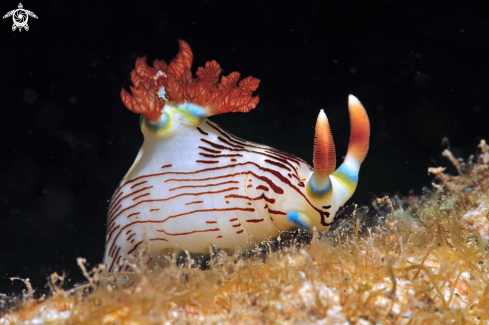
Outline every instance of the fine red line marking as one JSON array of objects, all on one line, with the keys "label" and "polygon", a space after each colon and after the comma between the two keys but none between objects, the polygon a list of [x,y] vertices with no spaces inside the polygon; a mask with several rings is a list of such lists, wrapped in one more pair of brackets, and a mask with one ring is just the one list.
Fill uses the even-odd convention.
[{"label": "fine red line marking", "polygon": [[217,144],[205,139],[201,138],[200,140],[208,144],[212,147],[217,149],[233,151],[233,149],[228,147]]},{"label": "fine red line marking", "polygon": [[248,205],[252,205],[249,201],[247,204]]},{"label": "fine red line marking", "polygon": [[132,216],[140,214],[140,212],[137,212],[130,214],[126,217],[128,218],[132,217]]},{"label": "fine red line marking", "polygon": [[217,160],[196,160],[197,164],[198,163],[213,164],[218,163],[220,162]]},{"label": "fine red line marking", "polygon": [[[139,193],[147,189],[150,189],[154,187],[152,186],[147,186],[149,187],[145,187],[130,193],[120,198],[115,204],[118,204],[123,200],[127,198],[132,195]],[[109,216],[116,212],[114,211],[109,211]],[[117,210],[120,206],[115,209]]]},{"label": "fine red line marking", "polygon": [[216,138],[222,142],[235,148],[241,149],[245,149],[245,146],[241,145],[237,145],[234,143],[230,142],[219,136]]},{"label": "fine red line marking", "polygon": [[236,162],[237,160],[233,158],[231,160],[232,162]]},{"label": "fine red line marking", "polygon": [[126,235],[130,233],[131,231],[132,233],[132,230],[128,230],[126,233]]},{"label": "fine red line marking", "polygon": [[327,205],[322,207],[322,208],[326,209],[330,209],[331,207],[331,205]]},{"label": "fine red line marking", "polygon": [[215,208],[211,209],[206,209],[196,210],[179,214],[167,217],[167,218],[162,221],[163,222],[167,221],[169,219],[178,217],[194,213],[203,212],[213,212],[232,211],[242,211],[255,212],[255,209],[253,208],[243,208],[236,207],[232,208],[225,208],[219,209]]},{"label": "fine red line marking", "polygon": [[240,227],[241,225],[241,223],[240,223],[236,225],[232,225],[232,227]]},{"label": "fine red line marking", "polygon": [[200,155],[207,158],[211,158],[228,157],[243,157],[243,155],[241,154],[215,154],[199,153],[199,155]]},{"label": "fine red line marking", "polygon": [[132,199],[134,201],[140,198],[151,194],[149,193],[145,193],[147,194],[143,194]]},{"label": "fine red line marking", "polygon": [[161,210],[158,208],[154,208],[156,209],[150,209],[150,212],[157,211]]},{"label": "fine red line marking", "polygon": [[243,228],[242,230],[236,232],[236,234],[242,234],[240,233],[244,232]]},{"label": "fine red line marking", "polygon": [[267,192],[269,191],[269,188],[263,185],[260,185],[255,188],[258,190],[263,190]]},{"label": "fine red line marking", "polygon": [[172,164],[166,164],[168,165],[164,165],[161,167],[162,169],[165,168],[172,167]]},{"label": "fine red line marking", "polygon": [[257,197],[251,198],[247,196],[240,195],[234,194],[226,195],[225,198],[238,198],[252,200],[259,200],[263,199],[268,202],[272,204],[275,203],[275,199],[266,197],[263,192],[261,195]]},{"label": "fine red line marking", "polygon": [[268,208],[268,212],[272,214],[281,215],[286,215],[286,213],[281,211],[277,211],[269,209]]},{"label": "fine red line marking", "polygon": [[119,252],[121,249],[120,245],[119,247],[118,245],[117,249],[114,250],[114,259],[112,260],[112,264],[116,258],[119,254]]},{"label": "fine red line marking", "polygon": [[[144,240],[143,240],[139,242],[127,253],[127,255],[131,254],[134,250],[136,250],[138,246],[144,242]],[[163,238],[153,238],[148,240],[153,241],[163,241],[167,242],[169,241]]]},{"label": "fine red line marking", "polygon": [[109,208],[109,212],[108,219],[110,220],[113,214],[117,212],[122,206],[120,203],[115,209],[116,210],[112,210],[112,212]]},{"label": "fine red line marking", "polygon": [[[292,168],[293,167],[288,160],[295,162],[299,166],[301,161],[305,164],[307,164],[305,161],[295,156],[267,146],[261,145],[244,140],[231,134],[220,128],[216,125],[207,121],[206,123],[227,138],[230,142],[224,140],[220,137],[217,138],[223,142],[234,147],[245,147],[252,148],[265,149],[266,153],[260,152],[255,151],[248,149],[246,151],[264,155],[275,159],[280,161],[285,164],[289,164]],[[233,149],[232,151],[241,151],[239,150]]]},{"label": "fine red line marking", "polygon": [[206,147],[201,146],[197,147],[199,148],[212,153],[220,153],[223,151],[211,149]]},{"label": "fine red line marking", "polygon": [[197,129],[200,133],[204,135],[208,135],[209,134],[205,131],[204,131],[199,127],[197,127]]},{"label": "fine red line marking", "polygon": [[108,251],[108,256],[113,257],[115,252],[115,249],[119,246],[115,245],[112,245],[110,248],[109,253]]},{"label": "fine red line marking", "polygon": [[111,228],[116,224],[116,220],[114,220],[108,225],[107,230],[108,228],[107,232],[108,232],[113,229]]},{"label": "fine red line marking", "polygon": [[287,170],[287,171],[291,171],[292,170],[283,164],[269,159],[265,159],[264,161],[268,163],[276,166]]},{"label": "fine red line marking", "polygon": [[[128,183],[142,177],[147,177],[160,176],[168,174],[194,174],[203,172],[212,171],[228,168],[234,168],[238,166],[242,166],[250,164],[255,166],[260,169],[266,171],[264,172],[269,172],[278,178],[283,182],[291,187],[304,197],[307,201],[307,199],[304,194],[297,188],[287,179],[278,172],[277,171],[262,167],[256,163],[249,161],[248,162],[232,164],[223,166],[208,168],[200,170],[193,172],[171,172],[156,174],[152,174],[140,176],[132,180],[128,181]],[[197,179],[182,179],[172,178],[165,180],[165,182],[174,181],[202,181],[213,180],[223,178],[234,177],[240,175],[248,175],[250,174],[264,182],[268,184],[276,194],[283,194],[284,192],[282,188],[278,186],[271,180],[265,176],[261,176],[251,171],[247,170],[245,171],[212,177]],[[308,201],[312,205],[312,204]]]},{"label": "fine red line marking", "polygon": [[117,246],[112,246],[110,250],[109,251],[108,256],[113,257],[113,253],[114,253],[113,249],[119,247]]},{"label": "fine red line marking", "polygon": [[117,196],[112,199],[110,204],[110,208],[109,211],[112,207],[112,206],[118,198],[120,196],[125,192],[122,191],[118,193]]},{"label": "fine red line marking", "polygon": [[141,182],[140,182],[131,186],[130,189],[132,189],[137,186],[142,184],[147,183],[147,181],[143,181]]},{"label": "fine red line marking", "polygon": [[228,220],[231,222],[238,220],[238,218],[234,218],[232,219]]},{"label": "fine red line marking", "polygon": [[209,224],[214,224],[218,222],[216,221],[207,221],[204,223]]},{"label": "fine red line marking", "polygon": [[196,204],[205,202],[203,201],[194,201],[192,202],[187,203],[184,205]]},{"label": "fine red line marking", "polygon": [[173,234],[165,232],[167,231],[161,230],[155,230],[158,232],[162,232],[166,234],[167,235],[174,236],[178,236],[187,235],[195,233],[208,232],[220,231],[220,229],[218,228],[214,228],[212,229],[202,230],[198,230],[182,233],[175,233]]},{"label": "fine red line marking", "polygon": [[108,236],[107,242],[108,242],[110,238],[114,231],[120,227],[120,225],[117,225],[116,227],[111,230]]},{"label": "fine red line marking", "polygon": [[[169,219],[178,217],[194,213],[203,212],[210,212],[233,211],[240,211],[255,212],[255,208],[245,208],[233,207],[235,208],[212,209],[208,209],[196,210],[176,215],[170,216],[163,220],[152,220],[138,221],[134,221],[126,225],[120,229],[113,239],[111,246],[113,246],[122,232],[123,230],[136,224],[151,223],[156,224],[165,222]],[[107,239],[107,244],[111,239],[111,234],[121,225],[119,225],[114,229],[112,230]]]},{"label": "fine red line marking", "polygon": [[221,128],[216,124],[206,121],[207,124],[212,127],[223,135],[231,141],[237,142],[239,144],[245,146],[251,144],[252,147],[261,148],[267,148],[267,146],[262,145],[245,140],[234,135]]},{"label": "fine red line marking", "polygon": [[[113,265],[115,261],[115,259],[114,257],[109,268],[109,273],[112,269]],[[119,252],[121,247],[119,246],[117,250],[116,257],[118,253]]]},{"label": "fine red line marking", "polygon": [[240,182],[231,180],[229,181],[213,184],[195,185],[186,185],[169,189],[169,191],[173,191],[177,189],[186,188],[197,188],[206,187],[217,186],[225,184],[233,183],[237,184]]},{"label": "fine red line marking", "polygon": [[[301,159],[299,158],[294,156],[269,147],[265,145],[262,145],[245,140],[234,135],[222,129],[217,125],[209,121],[206,121],[207,124],[219,132],[224,136],[230,141],[234,143],[238,143],[238,144],[243,146],[261,149],[272,149],[284,155],[289,157],[292,160],[297,159]],[[269,152],[271,151],[266,150]]]},{"label": "fine red line marking", "polygon": [[253,186],[253,184],[252,186],[251,184],[246,187],[249,188]]},{"label": "fine red line marking", "polygon": [[129,241],[132,237],[136,235],[136,233],[133,233],[133,234],[129,236],[126,240],[127,241]]},{"label": "fine red line marking", "polygon": [[[280,155],[274,155],[270,150],[266,150],[269,154],[259,151],[255,151],[248,148],[242,146],[238,146],[234,145],[220,137],[217,138],[222,142],[232,146],[233,148],[226,147],[212,142],[205,139],[200,139],[209,144],[214,148],[223,149],[231,151],[242,151],[249,152],[261,155],[272,158],[278,160],[284,164],[283,166],[290,171],[290,169],[285,166],[285,164],[289,165],[297,174],[297,171],[291,163],[284,157]],[[246,144],[247,147],[253,147],[263,149],[264,148]],[[299,164],[298,162],[291,159],[295,163]]]},{"label": "fine red line marking", "polygon": [[123,256],[118,256],[117,260],[116,265],[119,265],[120,260],[122,257]]},{"label": "fine red line marking", "polygon": [[266,152],[284,159],[294,161],[299,167],[301,163],[308,165],[306,161],[305,161],[299,157],[292,155],[274,148],[268,147],[266,151]]},{"label": "fine red line marking", "polygon": [[117,196],[120,195],[120,190],[121,192],[122,188],[125,184],[119,183],[119,184],[111,198],[112,202],[114,198],[115,197]]},{"label": "fine red line marking", "polygon": [[257,223],[264,221],[264,219],[250,219],[246,220],[246,222]]},{"label": "fine red line marking", "polygon": [[[329,218],[330,213],[323,211],[315,206],[306,195],[287,178],[276,170],[271,169],[260,166],[259,164],[251,161],[241,163],[237,163],[223,166],[213,167],[190,172],[167,172],[154,174],[142,175],[126,182],[123,186],[136,181],[142,178],[149,177],[160,176],[168,174],[188,175],[193,174],[203,173],[208,171],[212,171],[229,168],[234,168],[238,166],[253,165],[257,168],[265,172],[267,172],[273,175],[285,184],[302,196],[305,201],[315,210],[320,214],[322,225],[327,226],[331,224],[334,220],[328,223],[325,218]],[[207,178],[210,179],[214,179],[226,177],[231,177],[237,175],[250,174],[265,182],[270,186],[272,190],[278,194],[282,194],[284,193],[283,189],[275,184],[268,178],[264,176],[260,176],[249,170],[239,172],[234,174]],[[202,181],[206,179],[196,179],[196,181]],[[191,179],[182,179],[189,182]],[[176,180],[174,179],[170,179],[165,181],[166,182],[170,180]],[[204,141],[206,139],[200,139]]]},{"label": "fine red line marking", "polygon": [[119,186],[116,190],[111,199],[113,200],[117,197],[121,195],[124,192],[122,191],[121,190],[122,186]]},{"label": "fine red line marking", "polygon": [[218,236],[215,238],[222,238],[224,236]]},{"label": "fine red line marking", "polygon": [[[217,191],[212,191],[193,193],[183,193],[170,197],[161,199],[145,200],[140,201],[132,205],[127,207],[122,210],[117,214],[111,217],[108,222],[112,222],[112,219],[115,219],[125,211],[143,203],[152,202],[157,202],[170,200],[175,198],[178,197],[186,195],[198,196],[208,194],[213,194],[220,193],[228,191],[236,190],[240,190],[239,189],[238,187],[233,187],[229,188]],[[107,238],[110,239],[110,236]]]}]

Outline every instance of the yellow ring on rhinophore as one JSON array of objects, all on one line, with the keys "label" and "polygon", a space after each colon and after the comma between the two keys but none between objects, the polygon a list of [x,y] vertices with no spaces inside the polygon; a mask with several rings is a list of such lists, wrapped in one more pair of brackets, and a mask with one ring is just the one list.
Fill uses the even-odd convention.
[{"label": "yellow ring on rhinophore", "polygon": [[352,196],[355,191],[357,186],[358,180],[358,176],[356,173],[348,172],[347,167],[341,166],[338,169],[333,172],[332,176],[334,176],[337,181],[338,181]]}]

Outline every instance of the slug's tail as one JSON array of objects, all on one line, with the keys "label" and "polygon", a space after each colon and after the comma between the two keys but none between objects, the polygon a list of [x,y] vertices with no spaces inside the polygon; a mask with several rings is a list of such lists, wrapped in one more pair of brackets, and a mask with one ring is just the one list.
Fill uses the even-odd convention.
[{"label": "slug's tail", "polygon": [[220,79],[221,69],[219,64],[215,61],[208,61],[204,67],[199,67],[196,73],[197,77],[193,77],[191,71],[193,56],[190,46],[185,41],[179,40],[180,49],[178,54],[168,65],[163,61],[155,60],[151,68],[146,63],[146,58],[137,58],[135,69],[131,73],[131,79],[133,86],[130,93],[122,88],[121,97],[124,105],[133,112],[145,115],[148,120],[152,122],[158,121],[162,114],[163,109],[166,103],[177,105],[191,104],[196,105],[204,109],[207,116],[211,116],[228,112],[247,112],[256,107],[259,101],[259,96],[252,97],[253,93],[258,87],[260,81],[252,77],[245,78],[240,81],[240,72],[234,72]]}]

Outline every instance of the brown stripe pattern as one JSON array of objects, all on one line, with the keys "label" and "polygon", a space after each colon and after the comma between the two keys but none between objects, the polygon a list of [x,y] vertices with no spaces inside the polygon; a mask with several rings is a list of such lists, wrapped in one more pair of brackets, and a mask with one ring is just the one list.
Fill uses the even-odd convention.
[{"label": "brown stripe pattern", "polygon": [[[193,132],[192,143],[172,143],[172,148],[180,148],[174,152],[164,152],[163,161],[155,161],[138,168],[133,167],[114,193],[109,207],[105,262],[110,272],[119,267],[120,262],[141,250],[160,251],[165,248],[173,249],[177,247],[191,251],[198,245],[210,245],[214,239],[219,247],[230,248],[236,243],[247,243],[246,239],[253,234],[253,240],[260,240],[271,235],[277,235],[278,231],[273,225],[273,218],[285,218],[286,212],[276,202],[287,193],[287,199],[300,200],[317,212],[318,218],[325,224],[329,214],[325,206],[316,207],[303,192],[304,177],[301,171],[310,169],[306,162],[299,158],[264,145],[246,141],[227,132],[213,123],[206,120],[197,127],[178,130],[182,132]],[[207,252],[207,247],[198,247],[199,251]]]}]

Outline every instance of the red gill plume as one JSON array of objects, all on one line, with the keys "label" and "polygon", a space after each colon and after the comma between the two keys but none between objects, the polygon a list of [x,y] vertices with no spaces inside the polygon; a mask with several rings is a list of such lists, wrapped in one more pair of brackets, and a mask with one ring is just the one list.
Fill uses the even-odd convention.
[{"label": "red gill plume", "polygon": [[[122,88],[121,97],[124,105],[130,110],[136,113],[145,115],[149,121],[157,121],[160,117],[166,101],[173,104],[182,104],[186,102],[205,108],[209,116],[230,112],[247,112],[256,107],[259,101],[259,96],[252,97],[253,92],[259,87],[259,79],[248,77],[240,80],[240,72],[233,72],[227,76],[222,76],[219,83],[221,70],[220,65],[214,60],[206,63],[205,67],[199,67],[196,73],[197,77],[193,78],[191,71],[193,56],[190,46],[185,41],[179,40],[180,49],[178,55],[167,65],[165,61],[154,60],[153,67],[147,66],[145,57],[137,59],[135,68],[131,73],[131,80],[134,85],[130,87],[131,93]],[[158,96],[158,91],[163,86],[166,94],[166,100]]]}]

